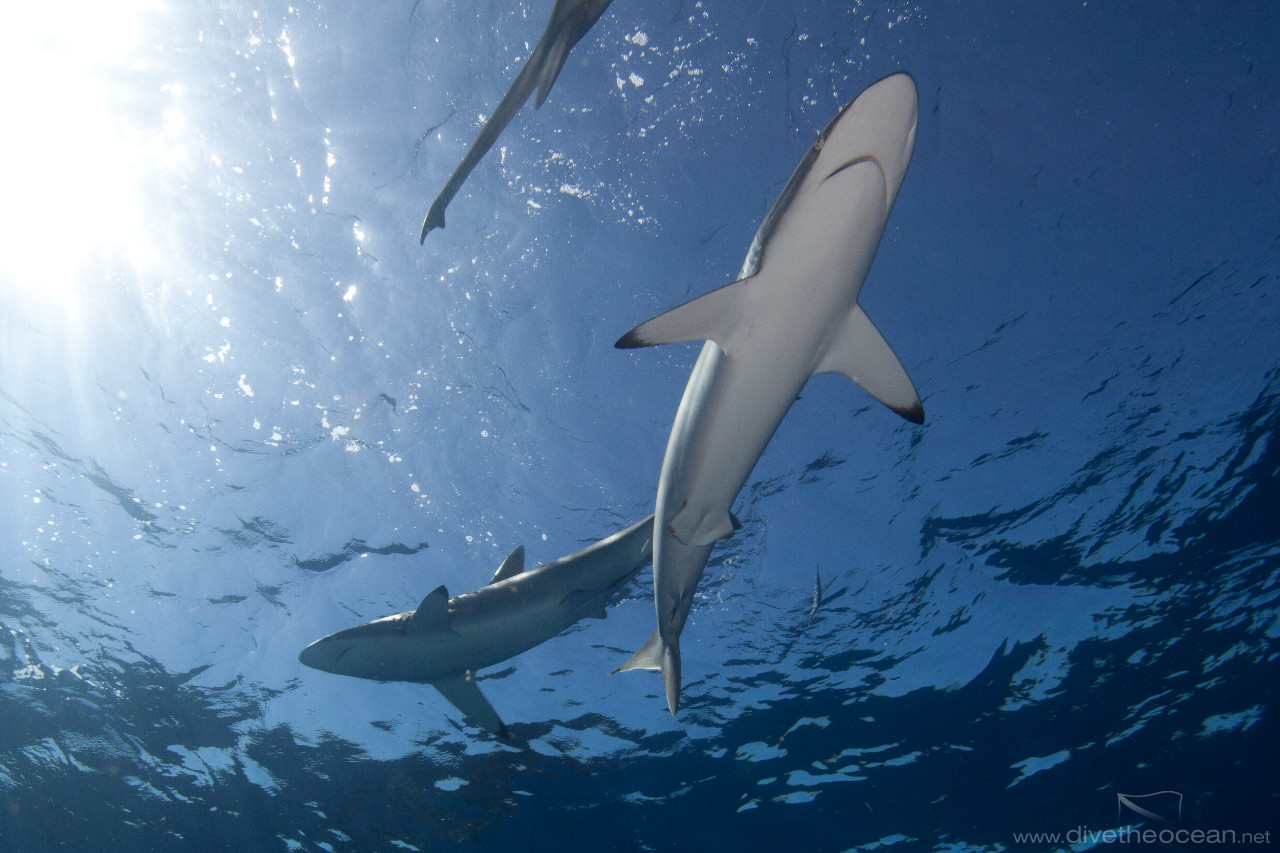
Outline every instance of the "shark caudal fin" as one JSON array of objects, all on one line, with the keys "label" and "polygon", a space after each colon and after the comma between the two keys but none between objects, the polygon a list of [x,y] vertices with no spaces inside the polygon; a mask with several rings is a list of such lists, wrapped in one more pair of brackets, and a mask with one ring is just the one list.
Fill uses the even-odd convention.
[{"label": "shark caudal fin", "polygon": [[431,230],[445,227],[445,210],[452,197],[451,193],[447,199],[442,192],[434,201],[423,222],[420,233],[420,245],[425,243],[425,238]]},{"label": "shark caudal fin", "polygon": [[883,404],[909,421],[920,425],[924,420],[924,410],[917,391],[895,353],[860,306],[855,305],[840,328],[832,338],[814,373],[840,373],[850,378]]},{"label": "shark caudal fin", "polygon": [[656,630],[634,655],[614,672],[623,672],[637,669],[660,670],[663,675],[665,692],[670,713],[674,716],[678,711],[681,686],[681,666],[678,642],[666,643]]}]

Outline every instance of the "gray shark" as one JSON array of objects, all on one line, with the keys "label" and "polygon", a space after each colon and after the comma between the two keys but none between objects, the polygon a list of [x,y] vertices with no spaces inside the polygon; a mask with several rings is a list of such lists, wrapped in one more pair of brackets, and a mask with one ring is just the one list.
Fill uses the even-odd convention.
[{"label": "gray shark", "polygon": [[306,647],[298,657],[304,665],[331,673],[381,681],[406,681],[432,684],[474,724],[507,740],[509,732],[476,683],[476,671],[513,657],[557,635],[584,617],[604,618],[606,598],[651,560],[652,552],[653,515],[574,554],[525,572],[523,546],[511,552],[487,586],[451,599],[443,584],[426,596],[416,610],[392,615],[326,636]]},{"label": "gray shark", "polygon": [[487,152],[533,91],[537,89],[535,108],[540,108],[558,76],[571,50],[606,10],[613,0],[556,0],[547,28],[507,93],[482,127],[477,137],[429,209],[421,228],[420,245],[431,230],[445,227],[445,210],[471,172]]},{"label": "gray shark", "polygon": [[925,416],[919,395],[895,354],[857,302],[913,151],[918,111],[917,91],[911,76],[898,72],[871,85],[836,115],[803,158],[759,228],[736,281],[645,322],[622,337],[615,346],[625,348],[706,339],[677,411],[660,472],[655,512],[654,578],[657,630],[621,669],[662,669],[669,711],[677,713],[681,683],[679,641],[696,588],[715,542],[734,534],[731,506],[778,426],[811,375],[842,372],[907,421],[922,423]]}]

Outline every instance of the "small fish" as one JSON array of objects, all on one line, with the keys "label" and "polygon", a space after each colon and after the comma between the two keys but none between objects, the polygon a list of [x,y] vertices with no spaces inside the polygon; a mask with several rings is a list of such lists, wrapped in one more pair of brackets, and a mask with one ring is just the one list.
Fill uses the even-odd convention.
[{"label": "small fish", "polygon": [[820,567],[815,567],[815,585],[811,609],[810,610],[806,627],[811,626],[814,618],[822,602],[823,585],[820,573]]}]

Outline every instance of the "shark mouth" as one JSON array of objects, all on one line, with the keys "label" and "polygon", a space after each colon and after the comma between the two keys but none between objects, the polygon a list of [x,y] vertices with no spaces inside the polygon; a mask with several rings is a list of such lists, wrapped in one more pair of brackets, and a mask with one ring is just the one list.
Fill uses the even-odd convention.
[{"label": "shark mouth", "polygon": [[823,184],[847,170],[863,163],[871,163],[880,171],[885,188],[885,210],[889,209],[891,202],[887,177],[879,160],[874,155],[864,155],[854,158],[840,165],[822,179]]}]

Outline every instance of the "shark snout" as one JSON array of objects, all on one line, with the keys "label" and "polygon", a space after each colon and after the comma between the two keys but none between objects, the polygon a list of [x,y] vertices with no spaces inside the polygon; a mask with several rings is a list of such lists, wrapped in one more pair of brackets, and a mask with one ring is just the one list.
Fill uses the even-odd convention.
[{"label": "shark snout", "polygon": [[918,95],[914,79],[906,72],[898,72],[882,79],[866,89],[840,114],[827,131],[823,154],[826,164],[823,180],[860,163],[872,161],[884,175],[887,207],[891,207],[909,164],[914,146],[918,117]]},{"label": "shark snout", "polygon": [[890,201],[894,198],[906,172],[913,152],[918,120],[918,94],[914,79],[906,72],[898,72],[882,79],[863,92],[855,102],[855,111],[860,114],[861,125],[867,138],[865,143],[870,156],[875,159],[885,176],[890,193]]},{"label": "shark snout", "polygon": [[351,650],[353,643],[349,642],[336,641],[325,638],[317,641],[305,647],[299,655],[299,661],[304,665],[319,670],[329,672],[337,672],[337,665],[342,656]]}]

